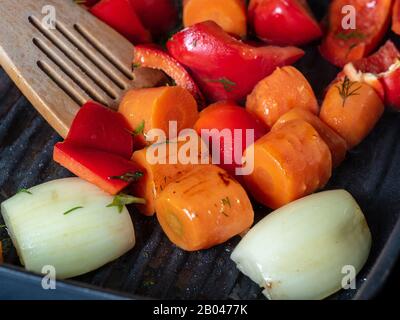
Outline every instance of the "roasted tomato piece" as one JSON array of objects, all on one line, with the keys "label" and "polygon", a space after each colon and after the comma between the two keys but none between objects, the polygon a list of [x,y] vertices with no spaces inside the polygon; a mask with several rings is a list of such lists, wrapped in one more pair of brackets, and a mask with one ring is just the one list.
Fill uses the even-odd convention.
[{"label": "roasted tomato piece", "polygon": [[314,17],[306,1],[302,0],[251,0],[249,7],[249,20],[257,36],[261,39],[269,43],[279,45],[303,45],[317,39],[322,36],[322,31],[320,26]]},{"label": "roasted tomato piece", "polygon": [[129,0],[102,0],[91,8],[90,7],[90,12],[98,18],[120,33],[133,43],[146,43],[151,42],[151,34],[143,25],[135,10],[131,1]]},{"label": "roasted tomato piece", "polygon": [[[209,106],[200,113],[200,117],[195,125],[195,129],[200,136],[205,130],[211,130],[215,129],[214,134],[210,131],[210,136],[207,142],[210,146],[211,151],[215,152],[219,151],[220,162],[220,166],[232,175],[236,175],[236,168],[242,167],[241,160],[244,150],[251,144],[267,133],[266,127],[245,109],[231,102],[220,102]],[[246,130],[253,130],[254,135],[252,139],[248,140],[246,136]],[[212,142],[214,142],[219,143],[220,150],[213,150]],[[225,141],[225,137],[222,130],[227,130],[229,141]]]},{"label": "roasted tomato piece", "polygon": [[145,27],[155,36],[159,36],[166,33],[172,29],[176,25],[178,21],[178,14],[177,9],[174,4],[172,0],[130,0],[137,14]]}]

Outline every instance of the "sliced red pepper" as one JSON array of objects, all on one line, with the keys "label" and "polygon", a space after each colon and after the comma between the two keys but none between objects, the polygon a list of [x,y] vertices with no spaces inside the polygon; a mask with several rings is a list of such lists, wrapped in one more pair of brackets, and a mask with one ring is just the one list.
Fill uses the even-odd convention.
[{"label": "sliced red pepper", "polygon": [[[382,0],[378,1],[362,0],[333,0],[330,5],[328,18],[329,30],[320,47],[321,54],[329,61],[336,66],[343,67],[346,63],[358,60],[366,56],[373,51],[382,39],[388,29],[392,4],[392,0]],[[356,15],[356,29],[351,29],[345,30],[342,23],[345,16],[342,12],[343,7],[347,5],[354,6]]]},{"label": "sliced red pepper", "polygon": [[95,102],[88,102],[81,107],[73,122],[67,137],[66,141],[78,146],[106,152],[120,156],[129,160],[133,152],[133,139],[132,135],[129,131],[129,125],[123,116],[119,113],[111,110]]},{"label": "sliced red pepper", "polygon": [[384,88],[385,96],[385,101],[386,105],[390,106],[400,111],[400,64],[396,64],[398,65],[393,65],[393,69],[382,75],[379,79],[382,84]]},{"label": "sliced red pepper", "polygon": [[377,52],[370,56],[348,64],[344,68],[343,72],[339,74],[338,78],[342,78],[346,76],[353,81],[359,81],[366,82],[374,88],[387,105],[395,108],[400,109],[400,62],[400,52],[396,47],[393,42],[388,40]]},{"label": "sliced red pepper", "polygon": [[214,22],[206,21],[192,26],[174,35],[167,43],[168,50],[173,57],[181,63],[189,68],[197,82],[210,101],[231,100],[241,103],[258,82],[273,72],[276,67],[293,63],[304,55],[303,51],[294,47],[283,48],[270,46],[262,47],[254,47],[246,44],[232,37]]},{"label": "sliced red pepper", "polygon": [[377,52],[373,54],[366,58],[361,59],[353,62],[354,67],[359,71],[366,73],[372,73],[377,74],[385,72],[396,62],[400,55],[399,51],[392,41],[388,40]]},{"label": "sliced red pepper", "polygon": [[129,40],[134,43],[146,43],[151,42],[151,35],[149,31],[145,29],[136,12],[130,0],[102,0],[90,9],[91,13],[110,26],[123,35]]},{"label": "sliced red pepper", "polygon": [[400,0],[394,0],[393,10],[392,23],[392,31],[397,34],[400,35]]},{"label": "sliced red pepper", "polygon": [[124,180],[128,175],[133,176],[141,171],[136,164],[131,161],[116,155],[102,151],[80,147],[68,142],[56,144],[53,155],[54,161],[58,163],[79,177],[89,182],[94,184],[103,190],[111,194],[118,194],[132,182],[128,179]]},{"label": "sliced red pepper", "polygon": [[263,40],[271,44],[282,45],[303,45],[308,43],[321,37],[322,33],[321,27],[315,19],[306,1],[302,0],[251,0],[249,7],[249,19],[258,37]]},{"label": "sliced red pepper", "polygon": [[144,25],[153,35],[158,36],[166,33],[172,29],[177,23],[178,18],[178,14],[177,9],[174,4],[171,0],[131,0],[136,12]]},{"label": "sliced red pepper", "polygon": [[195,98],[200,106],[204,106],[205,102],[204,97],[197,85],[188,72],[183,66],[166,52],[154,45],[135,45],[133,67],[144,67],[161,70],[166,73],[169,77],[173,79],[176,84],[188,90]]}]

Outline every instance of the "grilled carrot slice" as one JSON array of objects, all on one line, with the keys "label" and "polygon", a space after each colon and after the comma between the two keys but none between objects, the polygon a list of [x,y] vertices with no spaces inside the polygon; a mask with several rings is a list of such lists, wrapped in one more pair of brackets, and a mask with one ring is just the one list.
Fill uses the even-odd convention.
[{"label": "grilled carrot slice", "polygon": [[183,21],[185,27],[191,26],[197,23],[210,20],[215,22],[223,28],[227,32],[241,37],[245,36],[247,31],[246,12],[245,4],[243,0],[184,0]]},{"label": "grilled carrot slice", "polygon": [[254,213],[249,199],[242,186],[222,169],[212,164],[205,167],[197,167],[174,182],[170,183],[164,190],[156,201],[157,218],[169,239],[179,247],[185,250],[190,251],[205,249],[224,242],[236,235],[246,230],[252,225],[254,218]]},{"label": "grilled carrot slice", "polygon": [[328,147],[315,129],[307,122],[303,120],[292,120],[280,128],[269,133],[255,143],[253,147],[254,156],[251,155],[249,147],[245,153],[246,161],[254,161],[254,171],[249,175],[243,177],[249,190],[256,200],[269,207],[275,209],[280,207],[288,203],[311,193],[324,186],[330,177],[332,169],[332,163],[331,154]]},{"label": "grilled carrot slice", "polygon": [[[208,149],[204,142],[196,135],[198,142],[197,154],[190,154],[185,145],[186,142],[171,141],[166,144],[165,154],[161,155],[157,155],[160,161],[154,162],[149,160],[148,155],[150,147],[134,152],[132,157],[132,161],[139,166],[144,173],[144,176],[136,183],[132,185],[132,194],[146,200],[146,203],[137,205],[139,211],[146,216],[152,216],[155,212],[155,200],[168,184],[178,179],[183,175],[192,170],[196,167],[201,166],[202,156],[203,152],[205,156],[204,159],[208,156]],[[186,152],[186,155],[196,157],[199,164],[191,163],[182,163],[174,154],[175,149],[177,155],[181,152]],[[171,154],[169,147],[176,145],[176,146]]]},{"label": "grilled carrot slice", "polygon": [[308,110],[316,114],[318,113],[318,103],[311,87],[307,80],[300,71],[290,65],[282,68],[278,68],[269,76],[265,78],[257,84],[253,91],[247,98],[246,109],[260,119],[270,128],[274,125],[278,118],[293,108],[297,107]]},{"label": "grilled carrot slice", "polygon": [[346,140],[349,149],[357,145],[368,135],[380,118],[384,110],[384,106],[382,101],[374,89],[365,83],[353,82],[347,78],[339,82],[328,90],[321,109],[320,118],[343,138]]},{"label": "grilled carrot slice", "polygon": [[273,130],[278,130],[287,123],[291,121],[296,119],[300,119],[305,121],[312,125],[326,143],[331,151],[332,157],[332,161],[333,167],[337,167],[344,159],[346,155],[347,151],[347,146],[346,141],[342,138],[332,129],[322,121],[315,115],[307,110],[302,109],[298,108],[294,108],[279,118],[272,129]]},{"label": "grilled carrot slice", "polygon": [[168,139],[169,131],[169,121],[177,121],[177,133],[186,128],[192,128],[198,118],[197,104],[194,98],[186,89],[176,86],[171,87],[162,87],[156,88],[134,89],[130,90],[124,97],[120,104],[119,111],[127,120],[132,130],[137,135],[135,143],[145,146],[145,140],[144,135],[151,129],[157,128],[162,130],[166,133]]}]

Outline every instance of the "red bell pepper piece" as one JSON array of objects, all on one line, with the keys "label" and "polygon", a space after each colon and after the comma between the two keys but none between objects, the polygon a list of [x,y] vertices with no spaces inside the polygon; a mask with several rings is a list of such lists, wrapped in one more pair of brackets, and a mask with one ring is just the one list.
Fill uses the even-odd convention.
[{"label": "red bell pepper piece", "polygon": [[348,64],[344,68],[343,72],[337,77],[342,78],[346,76],[353,81],[362,81],[367,83],[375,89],[386,104],[400,110],[400,59],[400,52],[393,43],[393,42],[389,40],[377,52],[370,56]]},{"label": "red bell pepper piece", "polygon": [[110,26],[123,35],[129,40],[134,43],[146,43],[151,42],[151,35],[149,31],[145,29],[136,12],[131,1],[132,0],[102,0],[90,9],[91,13]]},{"label": "red bell pepper piece", "polygon": [[66,139],[68,142],[78,146],[106,152],[120,156],[129,160],[133,152],[133,139],[132,135],[129,131],[129,125],[123,116],[119,113],[111,110],[95,102],[89,102],[81,107],[73,122],[70,130]]},{"label": "red bell pepper piece", "polygon": [[234,38],[228,34],[214,22],[206,21],[192,26],[174,35],[167,43],[168,50],[173,57],[181,63],[189,68],[197,82],[210,101],[231,100],[241,103],[258,82],[273,72],[276,67],[293,63],[304,55],[303,51],[294,47],[283,48],[270,46],[262,47],[253,47]]},{"label": "red bell pepper piece", "polygon": [[116,155],[102,151],[80,147],[68,142],[58,143],[55,145],[53,157],[55,161],[76,175],[85,180],[96,185],[103,190],[111,194],[117,194],[129,185],[133,181],[129,181],[128,177],[140,176],[141,172],[138,166],[131,161]]},{"label": "red bell pepper piece", "polygon": [[[389,25],[392,4],[392,0],[381,0],[377,1],[363,0],[333,0],[330,5],[328,18],[329,30],[320,47],[321,54],[329,61],[336,66],[343,67],[346,63],[358,60],[366,56],[375,49],[385,34]],[[342,8],[347,5],[355,7],[356,29],[351,29],[345,30],[342,23],[345,16],[342,12]]]},{"label": "red bell pepper piece", "polygon": [[271,44],[282,45],[303,45],[308,43],[321,37],[322,33],[321,27],[315,19],[306,1],[302,0],[251,0],[249,7],[249,19],[257,36],[261,39]]},{"label": "red bell pepper piece", "polygon": [[365,73],[369,73],[378,74],[386,72],[396,61],[400,57],[400,52],[392,41],[388,40],[377,52],[367,57],[353,62],[354,67],[359,71]]},{"label": "red bell pepper piece", "polygon": [[133,67],[144,67],[161,70],[167,74],[171,78],[175,81],[176,85],[183,87],[189,91],[197,101],[200,107],[205,105],[204,97],[197,85],[188,72],[183,66],[166,52],[154,45],[135,45]]},{"label": "red bell pepper piece", "polygon": [[397,34],[400,35],[400,0],[394,0],[393,10],[392,23],[392,31]]},{"label": "red bell pepper piece", "polygon": [[400,64],[397,64],[392,66],[394,67],[386,73],[382,75],[379,79],[384,88],[385,96],[385,103],[390,106],[400,111]]},{"label": "red bell pepper piece", "polygon": [[145,27],[155,36],[159,36],[166,33],[172,29],[176,25],[178,21],[178,14],[177,9],[174,4],[171,0],[131,0],[133,6],[135,10],[142,22]]}]

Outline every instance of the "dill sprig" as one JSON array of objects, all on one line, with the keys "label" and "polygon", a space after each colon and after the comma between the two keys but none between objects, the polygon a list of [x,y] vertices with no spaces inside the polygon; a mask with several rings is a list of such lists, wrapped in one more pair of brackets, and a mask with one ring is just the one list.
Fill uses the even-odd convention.
[{"label": "dill sprig", "polygon": [[226,92],[231,92],[235,89],[236,83],[232,81],[227,78],[223,77],[224,78],[216,79],[208,79],[207,81],[211,83],[217,83],[221,84]]},{"label": "dill sprig", "polygon": [[76,207],[75,207],[71,209],[70,209],[67,211],[63,213],[63,215],[67,215],[72,212],[83,208],[82,206],[78,206]]},{"label": "dill sprig", "polygon": [[145,204],[146,202],[143,198],[139,198],[129,195],[121,193],[114,197],[113,202],[106,206],[109,207],[117,207],[119,213],[122,213],[123,209],[125,205],[134,204]]},{"label": "dill sprig", "polygon": [[19,189],[16,194],[22,193],[26,193],[27,194],[32,195],[32,191],[31,193],[29,190],[22,188],[23,189]]},{"label": "dill sprig", "polygon": [[354,86],[356,83],[357,82],[350,81],[350,79],[346,76],[343,81],[342,84],[336,86],[342,99],[342,106],[344,107],[346,102],[349,97],[359,95],[358,90],[361,89],[361,86],[354,88]]}]

